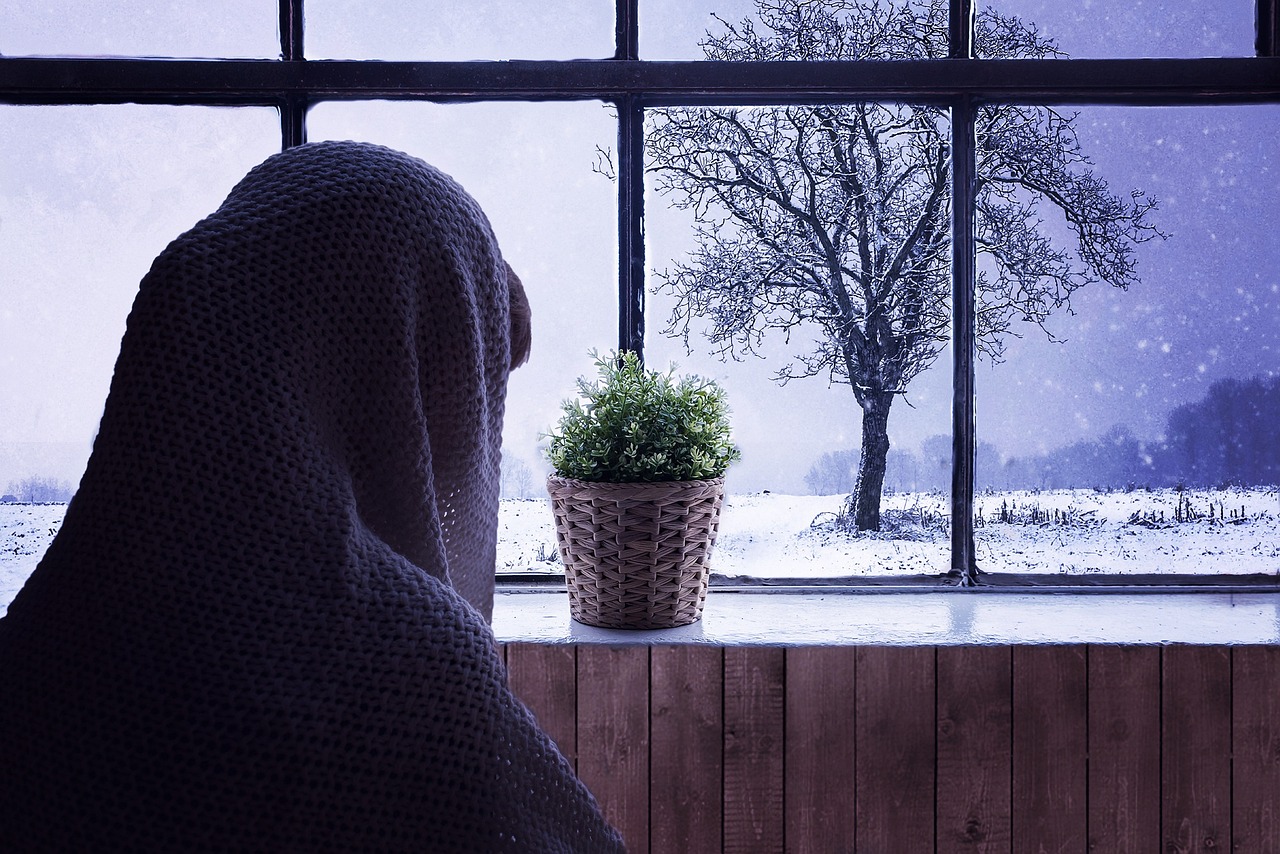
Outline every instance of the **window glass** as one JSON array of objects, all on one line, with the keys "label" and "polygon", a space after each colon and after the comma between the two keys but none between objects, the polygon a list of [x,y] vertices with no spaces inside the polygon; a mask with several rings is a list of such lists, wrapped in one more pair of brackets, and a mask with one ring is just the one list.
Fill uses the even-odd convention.
[{"label": "window glass", "polygon": [[555,556],[554,529],[545,490],[546,465],[540,437],[556,424],[562,400],[576,395],[576,377],[595,374],[590,351],[610,351],[617,342],[617,230],[615,185],[595,169],[598,153],[616,138],[616,123],[610,111],[598,103],[445,105],[378,102],[322,104],[309,115],[309,139],[367,139],[423,158],[452,176],[475,198],[489,217],[505,257],[522,279],[532,308],[533,347],[530,361],[510,375],[503,444],[504,464],[498,571],[563,571]]},{"label": "window glass", "polygon": [[[1019,572],[1268,572],[1280,570],[1277,433],[1280,339],[1275,148],[1280,106],[1189,108],[986,108],[979,134],[980,205],[977,549],[982,569]],[[755,292],[680,287],[682,274],[708,259],[703,237],[741,237],[741,222],[713,192],[685,204],[661,167],[696,128],[671,133],[672,112],[652,109],[647,120],[648,362],[714,377],[728,388],[744,460],[732,469],[716,570],[732,574],[823,576],[944,571],[949,564],[950,356],[940,325],[950,318],[949,292],[934,261],[951,250],[944,242],[907,257],[921,278],[881,305],[891,329],[903,330],[908,293],[931,294],[914,316],[932,342],[862,378],[861,395],[910,363],[891,396],[878,531],[858,531],[856,478],[865,415],[846,366],[818,361],[812,376],[775,380],[841,340],[820,312],[820,288],[798,306]],[[217,205],[236,178],[277,148],[277,115],[268,109],[113,107],[0,107],[0,252],[10,287],[0,319],[0,489],[66,497],[83,469],[134,287],[163,244]],[[578,376],[593,374],[590,353],[616,344],[616,187],[609,179],[616,127],[609,110],[596,103],[451,105],[329,102],[310,111],[309,138],[365,138],[416,153],[458,177],[488,211],[506,253],[527,282],[534,313],[534,361],[513,375],[506,426],[500,570],[556,569],[539,436],[553,425]],[[599,57],[613,53],[613,2],[538,5],[428,3],[405,14],[397,4],[308,0],[308,57],[440,60]],[[946,53],[945,0],[793,4],[808,31],[798,33],[772,0],[736,0],[696,10],[672,0],[640,0],[641,56],[646,59],[910,58]],[[1006,0],[979,14],[978,53],[987,57],[1181,57],[1253,55],[1252,0],[1165,2]],[[4,55],[278,56],[277,5],[236,0],[195,6],[29,4],[6,12],[0,47]],[[1032,180],[1008,181],[1017,154],[1055,149],[1070,153],[1072,199],[1120,219],[1153,201],[1127,255],[1079,247],[1071,223]],[[61,514],[0,525],[0,607],[15,592]],[[946,119],[915,108],[878,105],[900,121],[882,153],[891,179],[902,158],[941,151]],[[938,160],[889,187],[872,256],[906,240],[923,180]],[[700,170],[714,165],[716,148],[746,127],[795,134],[810,126],[800,111],[738,110],[742,128],[721,125],[697,157]],[[866,164],[812,172],[815,203],[829,211],[875,194],[836,186]],[[760,264],[740,240],[720,261],[719,284],[741,284]],[[1091,260],[1133,273],[1088,281]],[[805,34],[837,4],[848,12],[824,22],[825,41]],[[777,245],[803,245],[804,227],[775,233]],[[763,199],[771,227],[786,220],[775,199]],[[765,543],[757,535],[785,517],[790,528]],[[1048,123],[1033,134],[1015,119],[1032,115]],[[940,222],[949,222],[947,187],[942,187]],[[736,323],[746,336],[716,336]]]},{"label": "window glass", "polygon": [[612,0],[547,0],[543,2],[514,4],[497,0],[476,0],[466,3],[426,0],[410,4],[393,0],[358,2],[354,0],[309,0],[306,4],[306,54],[312,58],[405,60],[548,59],[603,58],[614,55],[614,5]]},{"label": "window glass", "polygon": [[843,0],[839,3],[800,3],[769,0],[731,0],[715,3],[688,3],[681,0],[639,0],[639,48],[642,59],[685,60],[805,60],[946,58],[948,39],[947,2],[888,3],[871,0]]},{"label": "window glass", "polygon": [[[768,59],[897,58],[946,55],[948,39],[947,4],[944,0],[877,2],[863,0],[835,3],[776,3],[771,0],[743,0],[691,6],[678,0],[640,0],[640,56],[649,59],[704,59],[727,37],[744,53],[716,58]],[[1064,3],[1057,0],[1002,0],[991,7],[980,3],[975,51],[983,58],[1007,58],[1045,55],[1046,42],[1062,56],[1084,58],[1157,57],[1176,58],[1254,56],[1254,0],[1151,0],[1138,4],[1123,0],[1090,0]],[[797,24],[814,32],[817,18],[823,18],[825,38],[796,38]],[[894,29],[885,23],[913,19],[916,23],[893,38],[883,38]],[[856,37],[862,31],[876,33],[875,48],[867,37]],[[841,25],[829,26],[833,8],[844,8],[833,16]],[[754,55],[745,52],[748,42],[759,51]]]},{"label": "window glass", "polygon": [[[1133,274],[1124,289],[1099,281],[1084,284],[1048,315],[1042,327],[1015,319],[1001,363],[978,363],[977,547],[981,568],[1018,572],[1221,573],[1277,572],[1280,564],[1280,276],[1280,246],[1274,238],[1274,224],[1280,220],[1280,165],[1273,140],[1280,134],[1280,109],[1272,105],[1205,108],[1080,108],[1072,120],[1081,148],[1093,156],[1092,170],[1125,205],[1136,199],[1158,202],[1147,218],[1163,233],[1132,247]],[[1080,268],[1080,245],[1067,222],[1048,203],[1028,212]],[[989,281],[997,274],[988,254],[979,264]],[[986,300],[985,311],[1001,312],[994,299]]]},{"label": "window glass", "polygon": [[50,0],[38,3],[7,3],[0,26],[0,55],[154,56],[229,58],[258,58],[279,57],[278,8],[275,0],[223,0],[213,3],[190,0],[155,3],[138,0],[115,0],[109,3],[98,0]]},{"label": "window glass", "polygon": [[1053,41],[1064,56],[1074,58],[1114,58],[1133,57],[1170,58],[1254,56],[1254,0],[1146,0],[1137,4],[1128,0],[1086,0],[1082,2],[1062,2],[1058,0],[1000,0],[979,11],[980,34],[975,44],[978,56],[1003,59],[1005,51],[981,32],[992,33],[995,28],[981,25],[1014,18],[1024,25],[1032,25],[1040,36]]},{"label": "window glass", "polygon": [[647,359],[655,368],[669,365],[720,380],[729,393],[742,460],[727,474],[728,495],[715,566],[726,574],[834,576],[937,573],[948,568],[948,556],[950,363],[945,346],[950,330],[950,262],[946,115],[935,110],[875,104],[843,106],[802,105],[783,108],[675,108],[648,112],[648,239],[652,289],[648,302]]},{"label": "window glass", "polygon": [[5,607],[43,552],[84,469],[106,397],[119,344],[137,286],[154,258],[169,242],[217,207],[238,178],[278,148],[277,112],[260,108],[134,106],[0,107],[0,145],[7,154],[0,163],[0,260],[5,299],[0,308],[0,492],[23,502],[58,502],[55,506],[37,507],[0,503],[0,510],[11,522],[0,527],[0,607]]}]

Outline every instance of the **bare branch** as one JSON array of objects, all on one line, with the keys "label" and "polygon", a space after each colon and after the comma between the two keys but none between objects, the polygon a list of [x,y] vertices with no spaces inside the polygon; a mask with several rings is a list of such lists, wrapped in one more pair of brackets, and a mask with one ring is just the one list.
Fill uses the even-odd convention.
[{"label": "bare branch", "polygon": [[592,167],[593,172],[601,175],[610,181],[616,183],[617,177],[617,173],[613,158],[612,150],[603,148],[597,145],[595,148],[596,154],[596,160]]},{"label": "bare branch", "polygon": [[[888,407],[937,358],[948,340],[950,323],[950,155],[945,115],[939,109],[897,103],[749,108],[668,108],[651,110],[646,136],[647,169],[662,196],[694,217],[697,249],[659,278],[676,303],[666,331],[689,341],[694,332],[722,359],[765,355],[764,342],[779,339],[799,350],[773,374],[779,382],[822,375],[849,387],[864,412],[864,453],[885,454]],[[1045,330],[1052,314],[1071,311],[1072,294],[1094,282],[1124,288],[1137,280],[1137,244],[1162,236],[1151,221],[1157,203],[1137,191],[1117,196],[1095,172],[1073,129],[1074,116],[1046,107],[1004,105],[979,111],[976,237],[983,265],[978,277],[977,337],[982,355],[998,360],[1023,323]],[[733,24],[714,15],[720,29],[701,42],[707,58],[719,60],[906,59],[947,55],[947,0],[755,0],[756,16]],[[1053,42],[1022,22],[987,9],[979,14],[976,42],[980,55],[1007,58],[1060,56]]]}]

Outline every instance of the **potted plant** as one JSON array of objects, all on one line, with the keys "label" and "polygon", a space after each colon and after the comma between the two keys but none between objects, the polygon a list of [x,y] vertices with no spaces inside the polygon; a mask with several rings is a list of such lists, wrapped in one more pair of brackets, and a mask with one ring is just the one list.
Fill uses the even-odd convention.
[{"label": "potted plant", "polygon": [[554,470],[548,481],[559,549],[565,568],[572,617],[582,623],[613,628],[662,628],[687,624],[700,619],[707,589],[710,553],[718,532],[725,469],[741,455],[730,439],[727,402],[723,389],[712,381],[645,369],[634,352],[624,351],[618,358],[595,356],[599,377],[595,382],[579,379],[580,399],[566,400],[556,429],[548,435],[547,455]]}]

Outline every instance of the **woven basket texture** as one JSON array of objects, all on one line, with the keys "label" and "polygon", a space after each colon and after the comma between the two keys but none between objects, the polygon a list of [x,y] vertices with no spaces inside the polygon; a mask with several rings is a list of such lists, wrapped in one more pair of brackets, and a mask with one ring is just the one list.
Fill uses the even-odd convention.
[{"label": "woven basket texture", "polygon": [[560,554],[564,563],[572,618],[586,624],[611,628],[647,629],[676,627],[700,619],[707,590],[710,554],[718,533],[724,479],[652,483],[598,483],[551,476],[548,481]]}]

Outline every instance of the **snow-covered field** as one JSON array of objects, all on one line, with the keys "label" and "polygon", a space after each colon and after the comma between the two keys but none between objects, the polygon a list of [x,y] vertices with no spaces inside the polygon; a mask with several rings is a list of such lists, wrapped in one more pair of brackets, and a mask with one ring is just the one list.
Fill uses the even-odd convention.
[{"label": "snow-covered field", "polygon": [[[1171,490],[1098,493],[1091,490],[1024,491],[977,495],[974,506],[982,518],[975,532],[978,562],[984,570],[1023,573],[1280,573],[1280,488],[1182,492]],[[940,573],[949,569],[949,497],[939,493],[913,493],[884,496],[884,527],[897,530],[851,538],[831,525],[843,504],[843,496],[805,496],[757,493],[729,495],[722,511],[720,535],[711,559],[714,572],[726,575],[810,577]],[[499,571],[559,570],[550,511],[544,500],[505,501],[499,521]]]},{"label": "snow-covered field", "polygon": [[[975,503],[982,519],[975,532],[978,561],[984,570],[1026,573],[1280,573],[1280,488],[1257,488],[1178,492],[1170,490],[1099,493],[1087,490],[979,494]],[[887,495],[883,502],[886,532],[853,538],[833,528],[844,496],[803,496],[757,493],[728,496],[722,514],[720,535],[712,557],[713,570],[724,575],[755,575],[804,578],[889,574],[933,574],[949,567],[948,497],[933,493]],[[20,588],[59,527],[66,505],[0,505],[0,615]],[[503,572],[560,572],[549,505],[545,499],[503,500],[499,518],[498,571]]]},{"label": "snow-covered field", "polygon": [[66,508],[66,504],[0,504],[0,616],[7,612],[7,607],[32,571],[60,526]]}]

